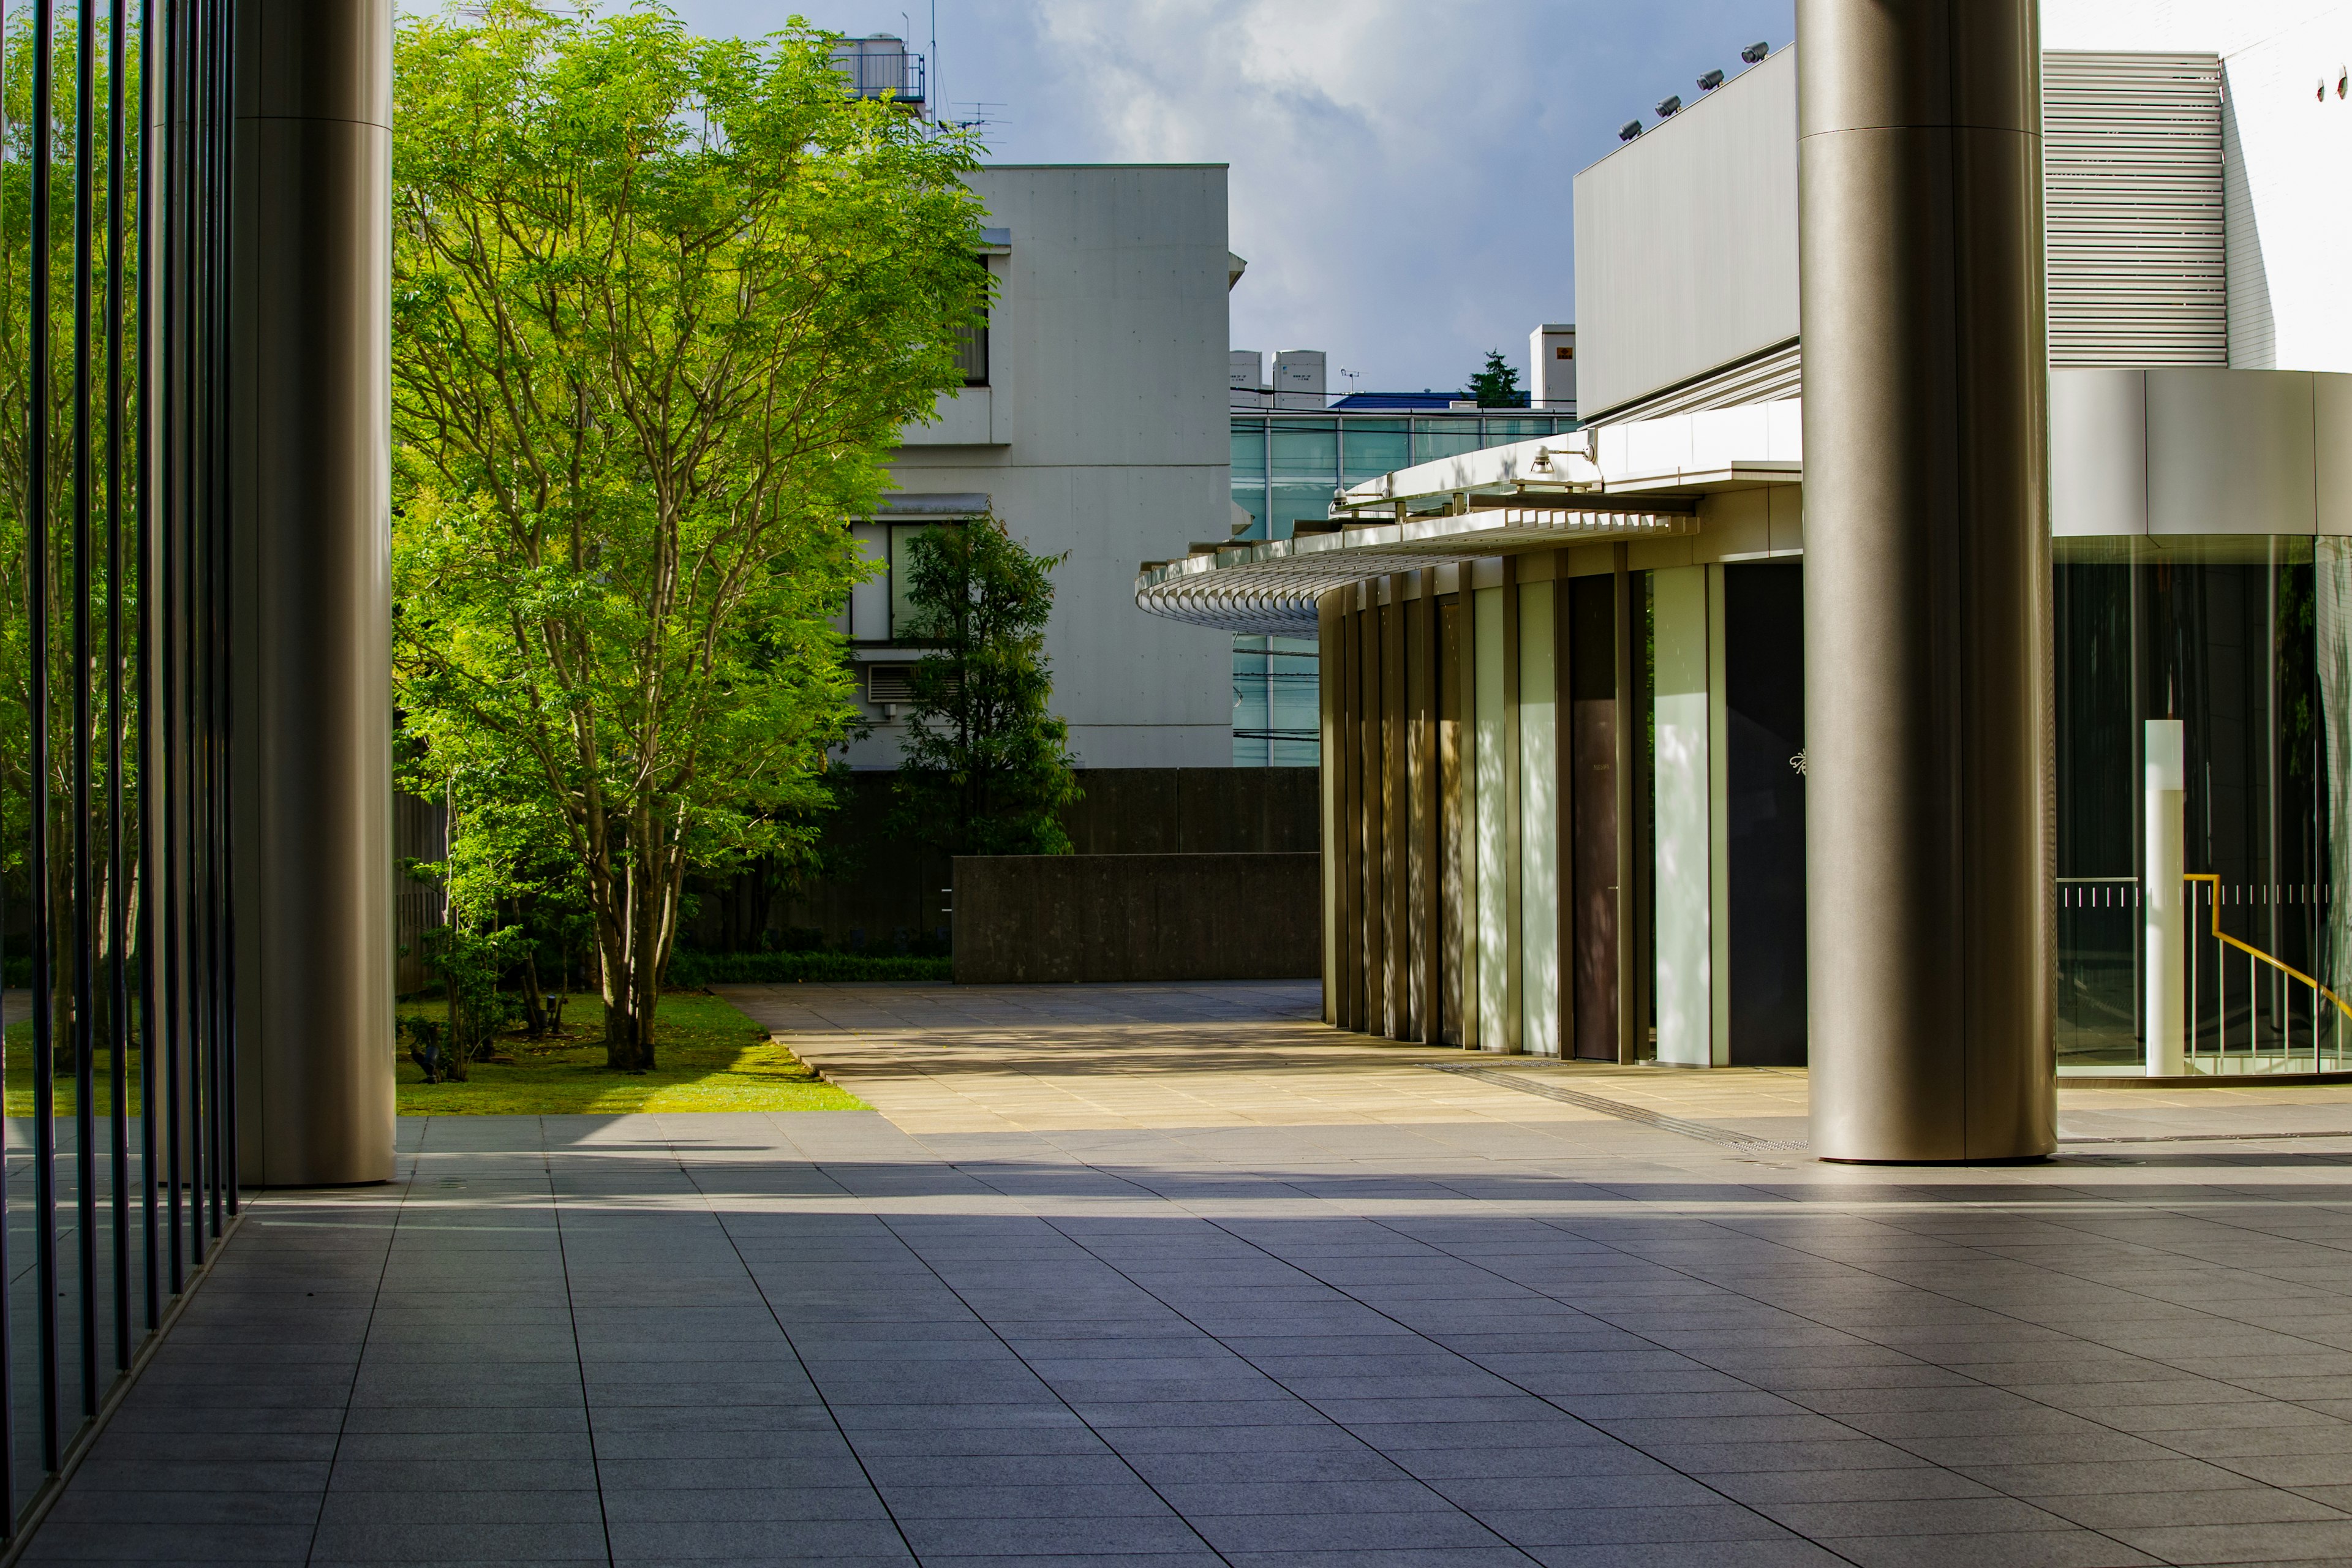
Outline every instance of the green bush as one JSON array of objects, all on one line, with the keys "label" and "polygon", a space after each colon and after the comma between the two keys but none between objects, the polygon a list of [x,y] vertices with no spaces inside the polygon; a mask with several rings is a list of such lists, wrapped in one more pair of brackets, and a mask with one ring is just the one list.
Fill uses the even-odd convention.
[{"label": "green bush", "polygon": [[899,981],[946,982],[952,978],[952,961],[946,957],[807,952],[714,953],[678,950],[672,954],[667,982],[673,987],[694,989],[715,984],[848,983]]}]

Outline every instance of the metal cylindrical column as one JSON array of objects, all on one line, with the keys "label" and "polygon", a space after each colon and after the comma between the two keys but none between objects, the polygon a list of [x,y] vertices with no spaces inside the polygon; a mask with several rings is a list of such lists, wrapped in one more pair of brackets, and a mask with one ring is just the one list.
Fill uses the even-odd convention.
[{"label": "metal cylindrical column", "polygon": [[233,287],[235,861],[242,1174],[256,1185],[308,1185],[385,1181],[394,1171],[389,496],[391,0],[247,0],[238,7]]},{"label": "metal cylindrical column", "polygon": [[1805,624],[1809,990],[1814,1152],[1833,1160],[1916,1162],[2037,1158],[2054,1149],[2050,612],[2038,26],[2034,0],[1799,0],[1801,246],[1805,432]]}]

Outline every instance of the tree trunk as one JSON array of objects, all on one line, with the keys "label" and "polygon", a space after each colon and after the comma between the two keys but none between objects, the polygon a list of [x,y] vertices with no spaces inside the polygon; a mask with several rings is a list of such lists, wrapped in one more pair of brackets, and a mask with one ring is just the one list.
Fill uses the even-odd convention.
[{"label": "tree trunk", "polygon": [[648,1071],[655,1066],[653,1026],[656,996],[651,970],[656,958],[643,894],[645,879],[640,864],[641,832],[633,835],[617,895],[618,910],[599,912],[604,996],[606,1008],[605,1045],[608,1069],[634,1072]]}]

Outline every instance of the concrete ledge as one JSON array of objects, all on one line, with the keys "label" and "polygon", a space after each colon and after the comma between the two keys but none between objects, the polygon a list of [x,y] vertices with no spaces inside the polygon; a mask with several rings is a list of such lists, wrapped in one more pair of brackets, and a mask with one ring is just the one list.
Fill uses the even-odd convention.
[{"label": "concrete ledge", "polygon": [[953,861],[953,974],[959,984],[1053,983],[1302,979],[1320,974],[1319,856],[1314,853],[959,857]]}]

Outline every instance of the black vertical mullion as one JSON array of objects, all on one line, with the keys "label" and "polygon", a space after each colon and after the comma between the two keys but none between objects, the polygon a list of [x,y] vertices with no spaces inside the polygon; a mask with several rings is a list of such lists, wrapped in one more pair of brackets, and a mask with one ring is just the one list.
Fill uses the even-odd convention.
[{"label": "black vertical mullion", "polygon": [[95,1073],[95,962],[97,944],[92,834],[93,644],[91,601],[96,587],[92,567],[93,457],[90,421],[94,312],[93,121],[96,54],[89,0],[79,0],[75,12],[77,79],[74,94],[72,461],[74,734],[72,761],[74,958],[72,1028],[75,1084],[77,1265],[79,1349],[82,1415],[94,1416],[98,1404]]},{"label": "black vertical mullion", "polygon": [[219,1201],[225,1196],[228,1215],[238,1213],[236,943],[235,860],[235,686],[231,679],[236,603],[231,522],[235,506],[232,435],[225,400],[234,374],[228,330],[233,304],[231,254],[235,233],[227,195],[235,177],[236,0],[222,0],[218,102],[219,160],[212,203],[219,217],[220,249],[215,258],[219,328],[215,385],[224,401],[219,428],[217,512],[223,593],[214,607],[221,664],[220,868],[223,899],[218,911],[222,948],[222,1021],[215,1097],[219,1116],[215,1146],[222,1175],[215,1199],[215,1226],[220,1225]]},{"label": "black vertical mullion", "polygon": [[129,1048],[128,889],[126,885],[124,771],[123,507],[125,399],[123,341],[125,115],[126,0],[110,0],[109,14],[107,126],[107,255],[105,326],[108,357],[107,373],[108,749],[109,884],[108,926],[113,1314],[116,1370],[128,1370],[131,1355],[128,1053]]},{"label": "black vertical mullion", "polygon": [[195,535],[191,560],[197,573],[197,609],[190,623],[196,644],[194,668],[198,679],[196,753],[202,767],[195,795],[202,814],[199,832],[203,1010],[198,1043],[197,1102],[193,1121],[203,1152],[195,1164],[193,1229],[195,1258],[202,1262],[217,1230],[210,1225],[216,1152],[214,1143],[214,1067],[218,1040],[217,818],[217,752],[215,665],[212,615],[220,592],[212,546],[216,520],[212,513],[215,426],[219,415],[213,375],[213,347],[217,332],[211,283],[214,258],[213,47],[217,5],[198,0],[193,139],[198,160],[193,183],[195,209],[194,354],[197,477],[190,487]]},{"label": "black vertical mullion", "polygon": [[163,973],[162,1101],[164,1118],[170,1291],[176,1295],[184,1286],[185,1258],[182,1220],[183,1131],[182,1065],[187,996],[184,910],[188,889],[183,868],[186,837],[183,819],[187,764],[183,700],[185,686],[181,588],[186,564],[181,536],[185,503],[185,441],[180,424],[184,405],[184,300],[179,272],[185,247],[185,146],[179,122],[186,102],[183,79],[186,23],[184,0],[164,0],[163,109],[158,173],[162,240],[157,289],[163,312],[159,346],[163,359],[157,427],[162,445],[157,519],[159,570],[156,596],[163,790],[160,803],[163,931],[159,958]]},{"label": "black vertical mullion", "polygon": [[217,197],[225,184],[222,85],[228,40],[225,28],[228,0],[214,0],[207,7],[207,46],[204,54],[206,165],[203,191],[206,238],[204,317],[207,473],[203,495],[208,592],[202,624],[205,635],[207,791],[207,987],[210,1019],[206,1045],[206,1213],[211,1240],[216,1243],[223,1230],[224,1059],[227,1032],[225,912],[229,894],[225,877],[226,782],[229,761],[225,749],[227,651],[222,638],[229,582],[223,550],[227,533],[222,499],[226,478],[226,410],[220,397],[225,377],[226,214]]},{"label": "black vertical mullion", "polygon": [[152,492],[157,476],[153,464],[154,378],[150,374],[152,280],[156,279],[156,203],[151,198],[157,163],[152,155],[155,72],[158,63],[153,0],[142,0],[140,27],[141,72],[140,141],[136,226],[139,238],[138,354],[134,370],[139,436],[135,524],[140,591],[135,684],[139,694],[135,742],[139,773],[139,948],[141,985],[141,1118],[145,1326],[151,1333],[161,1325],[156,1190],[156,1050],[162,1015],[156,1002],[160,971],[156,952],[160,861],[156,841],[169,792],[157,773],[150,716],[158,700],[153,648],[161,607],[160,574],[150,574],[155,561]]},{"label": "black vertical mullion", "polygon": [[54,1092],[53,930],[47,849],[50,829],[49,646],[48,431],[51,395],[49,288],[54,0],[34,0],[35,46],[30,207],[27,535],[27,578],[30,668],[28,680],[32,811],[28,856],[30,864],[34,1054],[37,1321],[40,1365],[40,1430],[44,1470],[55,1470],[59,1458],[58,1421]]}]

